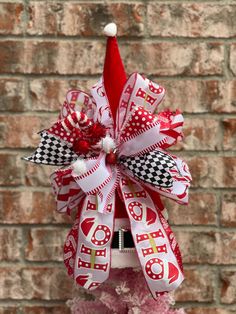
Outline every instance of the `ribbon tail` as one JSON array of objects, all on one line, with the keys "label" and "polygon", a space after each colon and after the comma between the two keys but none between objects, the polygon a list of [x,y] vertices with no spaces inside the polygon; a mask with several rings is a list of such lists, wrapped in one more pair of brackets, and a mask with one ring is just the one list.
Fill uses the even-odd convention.
[{"label": "ribbon tail", "polygon": [[115,199],[114,195],[111,197],[110,202],[107,206],[109,209],[109,213],[105,215],[98,212],[96,195],[87,195],[83,203],[79,217],[76,220],[73,227],[67,237],[64,248],[64,261],[68,270],[68,274],[72,276],[76,282],[78,284],[86,289],[91,290],[96,288],[108,278],[110,270],[111,256],[111,244],[113,231],[114,219]]},{"label": "ribbon tail", "polygon": [[71,173],[70,169],[66,170],[62,170],[58,169],[60,170],[55,171],[50,177],[53,190],[56,199],[57,211],[61,213],[66,213],[70,215],[72,210],[79,206],[85,196],[85,194],[74,180],[71,174]]},{"label": "ribbon tail", "polygon": [[173,181],[173,185],[169,188],[165,188],[160,186],[155,186],[151,184],[146,181],[144,185],[159,194],[174,200],[179,203],[182,204],[188,204],[188,200],[190,181],[191,183],[192,178],[187,165],[185,161],[169,153],[167,154],[171,157],[172,157],[175,163],[175,166],[169,169],[169,172],[171,176]]},{"label": "ribbon tail", "polygon": [[174,290],[180,285],[184,278],[183,273],[182,262],[180,252],[174,235],[168,223],[162,215],[161,212],[153,202],[152,198],[142,186],[136,182],[130,180],[126,177],[123,177],[120,182],[120,188],[124,199],[125,205],[130,221],[131,231],[140,263],[148,286],[155,300],[162,294]]}]

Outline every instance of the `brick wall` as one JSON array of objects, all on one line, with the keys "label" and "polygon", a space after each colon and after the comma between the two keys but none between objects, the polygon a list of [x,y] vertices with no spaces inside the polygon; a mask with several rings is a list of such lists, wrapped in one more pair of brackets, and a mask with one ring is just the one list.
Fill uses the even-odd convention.
[{"label": "brick wall", "polygon": [[69,1],[26,1],[4,1],[0,3],[0,131],[1,184],[0,235],[1,242],[0,257],[0,314],[21,313],[27,314],[68,313],[64,307],[65,300],[72,296],[72,284],[63,267],[61,248],[70,223],[69,219],[54,212],[55,204],[50,190],[48,177],[53,169],[24,163],[19,159],[32,151],[39,141],[38,131],[50,125],[59,109],[68,88],[77,86],[88,89],[101,74],[104,55],[104,40],[100,30],[107,22],[114,21],[119,24],[120,46],[127,72],[142,71],[167,88],[167,95],[163,107],[180,108],[185,114],[185,141],[175,149],[188,160],[193,176],[190,205],[186,207],[168,201],[170,219],[182,249],[186,273],[185,283],[176,293],[177,304],[186,308],[189,314],[236,314],[236,224],[235,193],[236,161],[235,153],[236,135],[236,4],[234,0],[196,1],[103,1]]}]

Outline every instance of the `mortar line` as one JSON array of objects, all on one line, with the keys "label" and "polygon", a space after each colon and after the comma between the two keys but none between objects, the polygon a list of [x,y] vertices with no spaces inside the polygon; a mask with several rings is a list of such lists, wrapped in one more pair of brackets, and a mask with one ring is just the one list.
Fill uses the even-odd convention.
[{"label": "mortar line", "polygon": [[[132,35],[128,36],[122,35],[118,36],[118,40],[121,47],[128,44],[133,43],[149,44],[170,43],[188,44],[201,43],[217,43],[221,44],[228,43],[235,43],[236,37],[200,37],[178,36],[180,37],[173,36],[167,37],[164,36],[148,35]],[[34,35],[26,33],[27,34],[21,33],[23,34],[0,34],[0,42],[9,41],[23,42],[21,40],[28,41],[35,41],[39,43],[44,42],[67,42],[84,43],[82,44],[91,43],[101,43],[105,48],[105,43],[104,36],[90,36],[86,37],[82,35],[78,34],[74,35],[67,35],[69,34],[62,35],[54,34],[56,35],[44,34],[40,35],[34,34]]]}]

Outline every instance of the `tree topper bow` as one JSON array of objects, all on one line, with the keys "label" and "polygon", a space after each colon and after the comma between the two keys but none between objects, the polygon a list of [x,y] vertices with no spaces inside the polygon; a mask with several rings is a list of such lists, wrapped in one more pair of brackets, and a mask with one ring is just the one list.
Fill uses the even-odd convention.
[{"label": "tree topper bow", "polygon": [[50,176],[56,198],[58,211],[70,214],[72,210],[76,210],[77,214],[74,224],[67,237],[64,248],[64,261],[70,275],[80,285],[87,289],[94,289],[108,278],[111,260],[111,245],[114,227],[114,213],[120,209],[115,207],[116,191],[124,203],[130,222],[130,226],[138,257],[149,288],[154,298],[164,293],[176,289],[184,279],[181,257],[175,237],[161,209],[159,194],[183,204],[188,203],[188,190],[191,178],[187,165],[183,160],[165,151],[169,147],[175,144],[177,140],[182,138],[183,118],[179,111],[174,112],[166,111],[157,113],[157,108],[164,96],[164,88],[137,73],[132,74],[127,80],[119,53],[114,30],[114,24],[110,24],[104,29],[109,36],[103,77],[91,90],[91,96],[79,90],[72,90],[68,92],[58,120],[51,128],[41,131],[41,142],[35,153],[24,159],[37,163],[63,166]]}]

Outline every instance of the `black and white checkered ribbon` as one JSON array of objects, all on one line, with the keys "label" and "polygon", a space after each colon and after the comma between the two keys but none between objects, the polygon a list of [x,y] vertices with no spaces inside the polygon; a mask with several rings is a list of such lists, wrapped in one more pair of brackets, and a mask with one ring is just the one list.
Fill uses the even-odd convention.
[{"label": "black and white checkered ribbon", "polygon": [[136,177],[140,179],[153,185],[158,186],[165,188],[169,188],[173,185],[173,181],[169,169],[175,166],[176,164],[173,158],[166,154],[157,150],[155,150],[141,156],[129,157],[120,160],[120,163],[130,170]]},{"label": "black and white checkered ribbon", "polygon": [[78,158],[78,156],[74,153],[73,149],[69,147],[66,143],[45,131],[40,134],[41,136],[41,141],[37,149],[31,156],[22,158],[24,159],[24,160],[33,162],[33,163],[49,165],[55,165],[57,166],[70,164],[73,160]]}]

